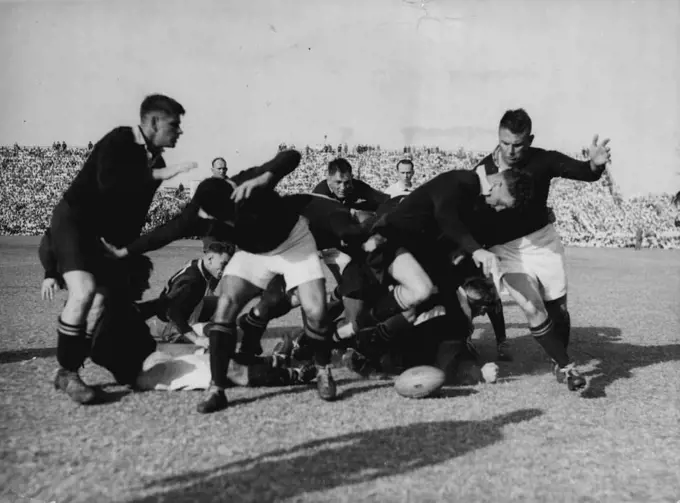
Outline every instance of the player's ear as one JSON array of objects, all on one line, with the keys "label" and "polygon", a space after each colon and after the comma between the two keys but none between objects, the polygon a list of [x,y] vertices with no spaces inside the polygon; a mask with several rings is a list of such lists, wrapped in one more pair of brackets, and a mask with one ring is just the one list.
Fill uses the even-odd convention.
[{"label": "player's ear", "polygon": [[532,134],[530,134],[527,140],[527,147],[531,146],[533,142],[534,138],[534,135]]}]

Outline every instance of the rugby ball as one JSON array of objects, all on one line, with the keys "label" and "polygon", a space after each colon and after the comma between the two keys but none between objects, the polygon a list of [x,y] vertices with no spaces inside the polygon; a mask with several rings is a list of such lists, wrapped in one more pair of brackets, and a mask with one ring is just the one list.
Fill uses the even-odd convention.
[{"label": "rugby ball", "polygon": [[424,398],[430,396],[440,389],[445,384],[445,372],[438,368],[433,366],[419,366],[408,369],[398,376],[395,382],[395,389],[398,394],[404,397],[411,398]]}]

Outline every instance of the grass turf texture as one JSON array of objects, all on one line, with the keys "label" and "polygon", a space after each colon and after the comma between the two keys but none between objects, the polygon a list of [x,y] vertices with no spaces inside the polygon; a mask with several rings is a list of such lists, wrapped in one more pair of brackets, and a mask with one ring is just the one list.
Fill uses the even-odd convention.
[{"label": "grass turf texture", "polygon": [[[80,407],[52,389],[55,362],[55,321],[65,294],[53,303],[43,303],[38,296],[42,274],[36,257],[37,238],[0,238],[0,417],[2,460],[0,500],[14,502],[47,501],[253,501],[488,502],[511,501],[676,501],[680,499],[680,353],[678,312],[680,297],[680,252],[573,248],[567,251],[573,331],[572,354],[585,369],[591,382],[583,397],[556,383],[537,344],[529,336],[518,307],[506,301],[506,319],[516,363],[502,363],[498,385],[446,386],[440,399],[408,400],[397,395],[387,381],[364,381],[338,370],[341,398],[335,403],[323,403],[313,387],[229,390],[230,409],[204,417],[193,410],[202,392],[158,392],[132,393],[114,384],[111,375],[88,362],[82,374],[87,382],[100,385],[112,394],[110,404]],[[183,242],[152,254],[155,265],[151,294],[157,294],[170,274],[200,251],[198,243]],[[482,322],[475,336],[482,354],[494,356],[491,326]],[[272,331],[274,337],[300,322],[296,314],[287,316]]]}]

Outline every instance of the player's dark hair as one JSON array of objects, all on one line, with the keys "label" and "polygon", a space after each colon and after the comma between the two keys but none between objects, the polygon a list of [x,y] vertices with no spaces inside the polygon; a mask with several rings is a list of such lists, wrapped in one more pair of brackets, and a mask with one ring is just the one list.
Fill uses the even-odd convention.
[{"label": "player's dark hair", "polygon": [[211,165],[213,168],[216,162],[221,160],[222,161],[226,164],[226,160],[222,157],[216,157],[212,160]]},{"label": "player's dark hair", "polygon": [[143,118],[150,113],[155,112],[163,112],[169,115],[178,116],[185,114],[185,110],[181,104],[175,100],[167,96],[159,94],[154,94],[146,97],[143,101],[140,107],[140,117]]},{"label": "player's dark hair", "polygon": [[225,242],[219,241],[212,241],[207,244],[204,248],[204,253],[213,253],[222,254],[226,253],[230,255],[234,255],[235,248],[233,244]]},{"label": "player's dark hair", "polygon": [[400,164],[407,164],[411,166],[412,169],[414,169],[414,164],[412,160],[404,158],[404,159],[399,160],[396,165],[397,170]]},{"label": "player's dark hair", "polygon": [[328,175],[332,176],[333,175],[338,172],[341,174],[352,174],[352,167],[350,163],[344,158],[337,158],[329,162],[328,167]]},{"label": "player's dark hair", "polygon": [[233,204],[229,204],[233,188],[228,182],[220,178],[213,177],[203,180],[197,187],[191,202],[202,209],[210,216],[220,221],[229,220],[233,217]]},{"label": "player's dark hair", "polygon": [[671,205],[678,207],[680,207],[680,191],[679,191],[672,197],[671,201]]},{"label": "player's dark hair", "polygon": [[532,121],[528,114],[523,108],[513,110],[507,110],[500,120],[499,129],[501,128],[509,130],[512,134],[520,134],[525,133],[530,134],[532,130]]},{"label": "player's dark hair", "polygon": [[527,206],[533,197],[534,191],[534,184],[533,177],[525,171],[513,168],[499,172],[504,181],[510,194],[515,201],[514,208],[522,208]]}]

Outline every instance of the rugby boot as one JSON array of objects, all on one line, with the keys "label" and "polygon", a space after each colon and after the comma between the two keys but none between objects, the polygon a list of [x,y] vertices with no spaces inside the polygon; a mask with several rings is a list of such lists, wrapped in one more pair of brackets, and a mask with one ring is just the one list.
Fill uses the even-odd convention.
[{"label": "rugby boot", "polygon": [[228,402],[224,389],[213,386],[210,387],[208,397],[197,405],[197,412],[204,414],[213,413],[227,408]]},{"label": "rugby boot", "polygon": [[57,372],[55,377],[54,384],[55,389],[65,392],[73,401],[82,404],[90,404],[94,402],[96,398],[96,393],[94,389],[83,382],[77,371],[69,371],[60,367]]},{"label": "rugby boot", "polygon": [[331,365],[326,366],[317,366],[317,389],[319,397],[323,400],[328,401],[334,401],[337,395],[337,387],[331,372]]},{"label": "rugby boot", "polygon": [[375,373],[376,371],[374,366],[368,358],[359,352],[351,348],[343,354],[342,361],[343,364],[346,368],[359,375],[366,378]]},{"label": "rugby boot", "polygon": [[574,368],[573,363],[562,369],[561,369],[566,376],[567,384],[569,391],[577,391],[586,387],[587,382],[585,378]]},{"label": "rugby boot", "polygon": [[285,367],[290,365],[291,356],[295,347],[295,343],[290,335],[285,334],[281,341],[278,342],[273,348],[271,357],[273,367]]},{"label": "rugby boot", "polygon": [[300,362],[307,361],[311,361],[314,357],[314,349],[312,344],[310,344],[310,339],[303,334],[303,335],[293,341],[293,347],[291,353],[291,358],[296,361]]},{"label": "rugby boot", "polygon": [[308,364],[298,367],[288,369],[290,376],[290,385],[302,385],[311,383],[317,376],[318,372],[316,365],[309,363]]}]

